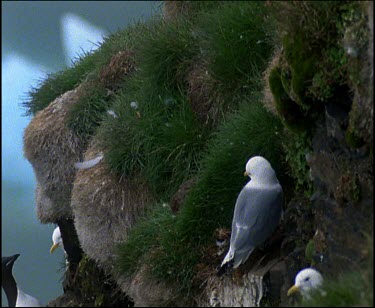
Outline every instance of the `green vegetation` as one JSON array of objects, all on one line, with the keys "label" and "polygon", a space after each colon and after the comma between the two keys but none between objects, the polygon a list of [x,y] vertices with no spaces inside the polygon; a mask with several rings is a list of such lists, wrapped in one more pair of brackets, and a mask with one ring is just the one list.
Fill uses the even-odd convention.
[{"label": "green vegetation", "polygon": [[72,66],[56,73],[47,75],[43,80],[40,80],[38,85],[29,91],[29,97],[23,104],[27,115],[34,115],[39,111],[43,109],[58,96],[76,87],[85,79],[88,74],[92,73],[93,75],[97,74],[101,67],[109,62],[110,58],[119,51],[124,50],[133,50],[137,41],[138,36],[146,30],[146,26],[144,22],[140,21],[130,25],[124,29],[109,35],[100,46],[99,48],[94,51],[85,53],[72,60]]},{"label": "green vegetation", "polygon": [[167,89],[176,91],[184,85],[186,73],[191,65],[196,53],[198,52],[197,39],[193,34],[192,29],[192,22],[187,18],[182,17],[173,22],[164,21],[156,22],[148,30],[139,41],[140,46],[138,59],[139,67],[148,82],[160,91]]},{"label": "green vegetation", "polygon": [[298,104],[292,100],[288,94],[285,89],[288,89],[285,82],[283,82],[286,78],[282,78],[281,74],[280,69],[276,67],[271,72],[269,78],[270,89],[274,97],[276,105],[276,108],[285,126],[292,131],[297,132],[305,130],[310,123],[310,121],[306,118],[305,114],[306,114]]},{"label": "green vegetation", "polygon": [[48,106],[55,98],[79,85],[83,80],[86,75],[90,72],[95,62],[95,58],[92,53],[83,53],[74,63],[72,67],[66,69],[56,73],[47,75],[44,79],[39,81],[38,85],[30,90],[28,95],[29,99],[22,103],[26,110],[26,115],[34,115],[39,111]]},{"label": "green vegetation", "polygon": [[[110,166],[120,174],[132,174],[137,171],[147,174],[150,185],[160,200],[168,200],[180,184],[198,170],[197,163],[211,130],[209,126],[201,126],[196,119],[196,115],[191,109],[187,95],[187,76],[195,61],[202,56],[201,51],[207,44],[212,55],[203,55],[216,63],[216,67],[228,66],[228,59],[219,58],[222,46],[229,43],[219,27],[215,29],[222,34],[217,34],[207,43],[206,37],[213,35],[220,11],[229,23],[226,32],[235,33],[236,40],[241,42],[229,47],[236,58],[230,73],[237,85],[246,75],[246,84],[250,85],[248,79],[252,76],[254,85],[260,79],[254,72],[263,70],[271,52],[262,54],[260,46],[254,51],[257,55],[255,60],[249,60],[246,66],[242,66],[243,73],[239,73],[240,60],[260,39],[268,43],[271,33],[266,32],[267,27],[251,23],[247,20],[259,20],[265,17],[265,11],[261,14],[263,5],[256,3],[225,3],[210,11],[204,9],[195,15],[197,20],[183,16],[173,22],[153,20],[144,35],[138,38],[139,50],[137,50],[136,61],[138,68],[137,74],[124,84],[124,91],[117,96],[112,108],[119,117],[106,120],[100,129],[99,135],[104,148],[108,148],[106,160]],[[234,104],[238,107],[239,92],[225,102],[228,106],[237,99]],[[130,106],[130,102],[136,102],[138,106],[137,111]],[[222,93],[227,92],[226,84],[222,82]],[[223,111],[217,113],[223,116],[224,108],[217,107]],[[242,42],[239,36],[247,37]],[[206,31],[206,21],[210,25]],[[204,20],[203,25],[199,20]],[[262,30],[257,30],[256,25]]]},{"label": "green vegetation", "polygon": [[[353,105],[351,118],[357,112],[356,103],[353,99],[353,92],[358,91],[357,86],[360,82],[366,84],[361,76],[361,64],[366,53],[368,41],[367,27],[362,5],[358,2],[348,1],[334,2],[316,1],[306,2],[283,2],[275,3],[274,15],[277,21],[279,40],[283,48],[280,59],[269,75],[269,84],[276,106],[277,111],[287,129],[284,145],[286,154],[286,159],[290,166],[292,176],[296,182],[296,189],[310,196],[313,188],[308,175],[308,167],[305,157],[311,150],[311,137],[316,121],[324,112],[325,105],[334,105],[344,113],[348,114]],[[359,132],[354,129],[351,121],[346,130],[345,137],[347,144],[353,147],[361,147],[364,143]]]},{"label": "green vegetation", "polygon": [[96,129],[103,117],[103,114],[109,106],[108,100],[105,89],[99,85],[95,86],[89,87],[89,89],[84,89],[85,93],[80,100],[78,104],[73,105],[70,111],[69,115],[67,122],[67,126],[84,138],[89,139],[89,137],[93,135]]},{"label": "green vegetation", "polygon": [[259,88],[260,84],[260,76],[265,69],[272,54],[275,45],[274,36],[274,25],[273,21],[269,16],[268,8],[261,2],[252,2],[244,1],[242,2],[233,2],[216,10],[212,10],[202,15],[199,21],[201,28],[198,34],[202,39],[201,56],[208,59],[208,71],[215,81],[215,90],[223,94],[227,100],[231,96],[239,96]]},{"label": "green vegetation", "polygon": [[178,280],[183,290],[191,290],[195,266],[200,262],[202,246],[210,244],[214,230],[219,227],[225,227],[230,228],[234,205],[239,192],[247,180],[243,175],[245,165],[250,156],[261,155],[269,160],[283,181],[282,175],[284,170],[282,149],[279,136],[282,126],[278,119],[265,110],[257,96],[242,102],[239,112],[232,115],[225,124],[221,125],[213,138],[209,141],[208,149],[201,161],[198,182],[188,194],[187,198],[178,216],[174,217],[167,208],[161,208],[148,216],[147,220],[136,226],[130,233],[128,241],[120,249],[120,257],[119,270],[125,274],[133,272],[145,260],[139,256],[141,252],[153,252],[145,256],[148,264],[152,265],[152,273],[156,278],[174,281]]},{"label": "green vegetation", "polygon": [[305,248],[305,259],[309,261],[312,267],[313,266],[315,265],[315,260],[314,262],[313,256],[315,252],[315,245],[313,240],[309,240]]},{"label": "green vegetation", "polygon": [[[368,35],[362,4],[358,2],[348,1],[335,2],[317,1],[309,1],[307,2],[278,3],[275,11],[283,50],[280,62],[276,71],[270,74],[270,85],[280,114],[289,128],[302,131],[312,126],[295,125],[296,122],[313,121],[322,113],[324,104],[332,103],[349,112],[354,88],[362,81],[360,72],[361,68],[360,63],[367,51]],[[350,144],[359,144],[351,141],[356,138],[352,129],[348,137]],[[298,105],[302,110],[298,109],[294,104]]]},{"label": "green vegetation", "polygon": [[313,184],[310,178],[309,171],[309,167],[306,160],[306,155],[311,152],[311,137],[308,133],[304,132],[298,134],[294,132],[289,131],[285,131],[284,134],[283,145],[285,153],[285,161],[289,164],[290,168],[290,176],[294,179],[295,187],[296,191],[302,191],[308,198],[313,192]]},{"label": "green vegetation", "polygon": [[[105,158],[109,166],[119,174],[130,176],[139,171],[146,176],[151,188],[160,199],[168,199],[177,189],[181,183],[197,170],[197,163],[200,152],[204,146],[204,142],[207,134],[197,122],[186,99],[183,95],[175,96],[166,96],[148,95],[147,85],[135,78],[127,86],[128,91],[119,96],[112,108],[119,117],[115,118],[109,116],[100,128],[99,136],[104,148],[108,148]],[[136,109],[132,107],[132,103],[138,104]]]},{"label": "green vegetation", "polygon": [[[279,4],[280,9],[276,11],[276,16],[279,20],[278,25],[282,29],[280,39],[282,43],[283,49],[280,62],[277,67],[271,73],[269,79],[271,90],[276,102],[278,111],[286,123],[287,127],[296,131],[304,131],[309,127],[306,123],[311,122],[316,114],[322,110],[322,106],[312,94],[310,90],[314,81],[314,88],[319,80],[326,86],[326,79],[321,75],[325,75],[318,69],[319,63],[326,57],[322,52],[321,45],[326,46],[328,35],[330,41],[334,39],[333,35],[336,35],[330,11],[336,9],[334,4],[317,3],[318,2],[294,3],[288,5],[284,3]],[[326,92],[330,91],[325,89]]]},{"label": "green vegetation", "polygon": [[67,120],[66,125],[85,140],[89,140],[92,137],[103,118],[103,112],[108,109],[113,98],[105,87],[100,81],[100,73],[102,68],[109,63],[113,55],[120,51],[129,51],[133,50],[137,37],[137,33],[141,33],[145,30],[145,26],[143,22],[138,22],[119,32],[109,35],[98,49],[92,52],[85,53],[76,59],[71,67],[53,74],[47,75],[45,79],[40,81],[38,86],[29,90],[29,99],[22,103],[26,110],[26,115],[34,115],[39,111],[45,108],[56,98],[62,94],[77,87],[80,83],[84,82],[84,93],[70,111]]},{"label": "green vegetation", "polygon": [[[93,136],[99,140],[108,168],[118,177],[144,176],[156,202],[130,231],[126,241],[118,246],[115,270],[128,278],[146,263],[154,278],[173,283],[188,297],[201,282],[199,268],[212,272],[218,264],[211,264],[205,253],[207,247],[214,245],[213,234],[217,228],[230,228],[235,203],[239,192],[248,179],[242,176],[248,158],[257,155],[264,156],[273,166],[286,194],[304,194],[307,198],[314,192],[305,156],[311,151],[311,142],[315,124],[328,104],[338,105],[345,114],[349,114],[353,98],[353,91],[362,85],[360,62],[367,47],[367,37],[361,5],[352,1],[263,2],[259,1],[186,1],[175,4],[185,6],[178,18],[167,20],[157,16],[146,22],[139,22],[123,30],[110,35],[97,50],[79,58],[72,67],[49,76],[29,92],[30,99],[24,103],[28,114],[35,114],[60,95],[83,82],[84,93],[70,111],[66,125],[87,141]],[[128,52],[134,68],[120,75],[113,89],[103,81],[103,68],[109,67],[112,59],[121,52]],[[270,72],[268,79],[276,110],[275,115],[267,111],[262,105],[262,75],[270,61],[276,46],[282,46],[281,56]],[[182,184],[196,176],[197,182],[188,193],[177,215],[173,214],[168,203]],[[353,147],[362,146],[361,134],[350,123],[345,125],[347,143]],[[344,288],[332,286],[333,294],[349,303],[353,302],[351,293],[344,294]],[[351,187],[354,202],[361,198],[360,185],[354,180]],[[201,121],[199,112],[212,108],[216,111],[205,121]],[[360,285],[362,277],[354,274],[341,280],[344,286],[349,279]],[[310,242],[306,247],[306,259],[312,259],[314,248]],[[194,102],[194,91],[204,93]],[[311,221],[304,224],[305,228],[313,229]],[[103,298],[97,297],[98,306],[104,302]],[[192,78],[199,86],[192,87]],[[325,306],[332,303],[321,299]],[[359,292],[355,285],[352,292]],[[351,32],[360,33],[357,38]],[[113,115],[106,113],[111,108]]]}]

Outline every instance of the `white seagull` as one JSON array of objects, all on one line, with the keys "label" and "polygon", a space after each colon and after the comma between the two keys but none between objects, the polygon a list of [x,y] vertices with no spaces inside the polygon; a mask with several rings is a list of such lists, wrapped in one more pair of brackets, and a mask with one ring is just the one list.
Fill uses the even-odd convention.
[{"label": "white seagull", "polygon": [[230,242],[230,249],[222,262],[220,272],[233,265],[233,269],[246,262],[253,250],[260,245],[271,236],[280,221],[282,210],[283,193],[282,188],[270,163],[264,158],[260,156],[255,156],[247,161],[245,176],[250,176],[250,181],[245,185],[238,196],[235,206],[232,224],[232,228]]}]

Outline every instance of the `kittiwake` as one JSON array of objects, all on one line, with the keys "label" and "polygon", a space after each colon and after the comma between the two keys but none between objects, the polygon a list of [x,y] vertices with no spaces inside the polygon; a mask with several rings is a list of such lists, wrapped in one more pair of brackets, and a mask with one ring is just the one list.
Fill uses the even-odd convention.
[{"label": "kittiwake", "polygon": [[304,299],[308,299],[310,298],[310,294],[313,289],[317,289],[320,288],[323,282],[323,278],[321,274],[316,270],[312,268],[305,268],[298,273],[295,278],[295,284],[288,290],[287,295],[289,296],[299,291]]},{"label": "kittiwake", "polygon": [[245,176],[250,176],[250,181],[245,185],[239,194],[235,205],[230,243],[230,248],[222,262],[220,272],[229,267],[236,268],[247,260],[254,249],[270,237],[275,230],[280,220],[282,212],[283,192],[275,173],[269,162],[264,158],[260,156],[255,156],[247,161]]}]

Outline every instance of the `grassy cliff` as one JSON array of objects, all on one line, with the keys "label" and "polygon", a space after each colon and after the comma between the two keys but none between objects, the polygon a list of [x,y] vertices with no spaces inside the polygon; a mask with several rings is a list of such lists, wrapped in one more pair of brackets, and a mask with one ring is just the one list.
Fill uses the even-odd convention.
[{"label": "grassy cliff", "polygon": [[[369,50],[368,3],[344,1],[340,2],[204,1],[167,1],[163,16],[156,15],[148,21],[141,21],[108,36],[97,51],[80,56],[71,68],[49,75],[29,92],[29,98],[24,104],[28,114],[36,115],[62,94],[84,83],[84,92],[67,114],[65,124],[87,146],[93,139],[103,153],[106,173],[116,182],[141,178],[150,196],[145,211],[137,215],[131,228],[125,232],[120,243],[115,243],[113,269],[119,280],[132,279],[146,263],[148,276],[173,286],[186,298],[193,299],[219,264],[209,253],[215,245],[215,231],[230,228],[234,206],[238,193],[246,182],[242,175],[247,161],[251,156],[260,155],[270,161],[285,192],[284,211],[296,195],[303,195],[307,199],[320,188],[311,172],[316,167],[308,160],[317,152],[316,141],[319,124],[330,116],[339,122],[336,131],[330,134],[339,147],[355,151],[363,150],[365,159],[372,157],[372,121],[367,114],[361,121],[360,114],[373,108],[368,68]],[[192,183],[176,208],[171,208],[172,201],[186,183]],[[353,195],[366,183],[367,179],[354,182]],[[358,195],[345,198],[352,204],[360,203],[362,196]],[[102,214],[103,225],[108,223],[110,215]],[[347,167],[343,173],[358,172]],[[333,192],[335,200],[339,199],[337,190]],[[116,209],[111,209],[111,215],[116,215]]]}]

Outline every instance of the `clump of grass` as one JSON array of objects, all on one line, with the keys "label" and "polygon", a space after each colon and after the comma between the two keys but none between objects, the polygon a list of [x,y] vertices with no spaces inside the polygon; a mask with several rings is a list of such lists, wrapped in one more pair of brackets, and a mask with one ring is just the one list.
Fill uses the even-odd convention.
[{"label": "clump of grass", "polygon": [[215,90],[223,94],[227,93],[232,96],[253,90],[259,88],[260,75],[265,68],[272,54],[275,44],[273,37],[274,35],[274,24],[272,20],[268,15],[269,12],[267,7],[264,3],[256,1],[246,2],[242,1],[228,2],[214,10],[202,13],[199,20],[200,25],[201,47],[201,56],[207,58],[209,63],[209,72],[217,83]]},{"label": "clump of grass", "polygon": [[73,106],[69,112],[66,125],[70,128],[76,133],[80,136],[87,141],[95,132],[100,123],[103,118],[103,113],[108,109],[109,105],[109,99],[104,88],[99,85],[93,86],[97,83],[94,83],[84,91],[87,93],[81,97],[79,102]]},{"label": "clump of grass", "polygon": [[119,51],[124,50],[131,50],[135,48],[139,35],[144,32],[147,27],[147,23],[138,21],[124,29],[111,34],[101,43],[99,48],[91,52],[84,52],[73,61],[73,65],[58,72],[46,75],[44,79],[40,80],[36,87],[32,87],[28,94],[28,99],[21,104],[26,110],[26,115],[34,115],[39,111],[43,109],[57,97],[67,91],[71,90],[80,84],[90,74],[97,75],[101,67],[109,62],[110,58]]},{"label": "clump of grass", "polygon": [[[130,175],[137,169],[148,175],[149,181],[155,192],[166,198],[189,176],[180,172],[185,168],[190,174],[197,170],[197,159],[204,145],[211,128],[202,129],[193,114],[186,98],[187,76],[197,58],[208,56],[214,65],[211,69],[216,77],[220,76],[223,85],[230,83],[246,87],[257,80],[256,73],[264,68],[272,51],[270,35],[271,22],[263,26],[267,11],[263,5],[245,2],[237,4],[223,3],[216,10],[205,8],[195,14],[194,18],[183,15],[171,22],[156,19],[151,21],[147,32],[138,37],[139,48],[136,55],[138,66],[137,76],[124,85],[127,90],[113,107],[119,118],[105,121],[102,136],[104,146],[109,149],[106,158],[107,163],[120,174]],[[237,107],[240,93],[235,93],[232,87],[232,97],[226,101],[229,106],[232,101]],[[139,101],[139,108],[136,112],[129,107],[131,101]],[[222,33],[222,24],[227,23],[226,32]],[[221,56],[225,48],[225,58]],[[222,87],[223,94],[228,89]],[[217,114],[226,114],[224,110]],[[207,54],[201,51],[206,48]],[[208,37],[210,42],[204,43]],[[229,72],[225,69],[230,65]]]},{"label": "clump of grass", "polygon": [[313,192],[313,184],[309,174],[309,167],[306,161],[306,155],[312,151],[311,144],[311,135],[305,132],[301,133],[294,133],[290,131],[284,131],[284,136],[283,145],[285,153],[285,161],[289,164],[290,168],[290,176],[294,179],[295,187],[294,187],[296,191],[302,191],[308,198]]},{"label": "clump of grass", "polygon": [[[223,124],[209,143],[209,149],[206,153],[201,163],[201,168],[198,174],[199,180],[189,193],[177,217],[171,215],[165,211],[157,211],[148,217],[146,224],[140,227],[136,226],[129,236],[129,242],[141,246],[137,249],[124,243],[121,248],[124,252],[119,270],[126,275],[137,269],[137,263],[131,263],[130,261],[140,260],[139,253],[148,252],[149,244],[153,240],[137,241],[132,237],[136,235],[140,240],[143,232],[148,232],[147,224],[152,225],[163,220],[154,236],[154,243],[158,243],[152,256],[148,261],[151,266],[152,273],[156,278],[177,282],[185,292],[191,292],[195,265],[200,262],[202,247],[208,244],[215,229],[219,227],[230,227],[233,213],[233,208],[238,194],[247,179],[243,177],[244,168],[247,161],[251,156],[261,155],[267,158],[275,169],[279,177],[283,171],[282,150],[279,135],[282,125],[278,119],[264,109],[258,98],[254,97],[242,104],[239,112],[230,117],[227,123]],[[125,257],[124,253],[137,250],[137,256]],[[167,216],[165,220],[160,218]]]},{"label": "clump of grass", "polygon": [[[103,124],[100,130],[99,135],[104,148],[108,148],[105,158],[111,169],[116,171],[120,175],[131,176],[135,171],[139,171],[146,176],[151,189],[158,195],[159,199],[168,199],[177,189],[182,182],[198,169],[197,162],[201,151],[204,146],[207,135],[193,113],[183,93],[177,95],[166,92],[162,95],[153,93],[152,85],[137,75],[126,86],[127,91],[121,94],[113,106],[113,110],[119,116],[115,118],[108,118]],[[132,103],[138,104],[136,109],[132,107]]]},{"label": "clump of grass", "polygon": [[142,264],[147,264],[147,257],[151,258],[154,254],[156,249],[160,246],[161,237],[158,235],[164,232],[169,232],[173,227],[176,218],[172,214],[170,207],[165,204],[158,204],[153,207],[153,209],[138,221],[136,226],[131,230],[131,234],[128,238],[126,242],[119,244],[117,251],[117,262],[116,266],[120,269],[120,272],[126,275],[134,273]]},{"label": "clump of grass", "polygon": [[[111,103],[112,98],[108,96],[104,88],[95,80],[101,67],[120,49],[136,49],[134,57],[140,75],[139,79],[148,84],[147,87],[137,88],[138,92],[146,91],[145,96],[149,95],[148,101],[157,102],[148,104],[148,111],[142,111],[143,117],[138,120],[131,129],[134,133],[136,128],[141,132],[149,132],[153,138],[160,136],[170,137],[167,147],[177,146],[177,150],[173,153],[159,149],[157,154],[155,148],[146,148],[156,155],[143,155],[144,160],[141,165],[151,167],[143,171],[150,175],[157,175],[151,182],[159,183],[163,182],[163,178],[168,177],[168,171],[161,162],[166,157],[162,157],[165,153],[167,160],[174,155],[179,155],[189,143],[178,144],[170,142],[189,139],[196,131],[195,121],[185,102],[178,114],[168,116],[159,114],[172,111],[173,107],[168,111],[160,104],[162,99],[175,101],[173,97],[178,96],[182,86],[181,81],[190,64],[193,57],[193,41],[190,30],[191,25],[188,19],[180,18],[178,22],[168,23],[155,17],[145,25],[139,24],[126,31],[122,31],[113,35],[105,41],[100,49],[99,56],[91,74],[94,80],[91,93],[77,103],[71,114],[68,125],[85,138],[91,136],[101,120],[102,114]],[[180,136],[176,139],[168,135],[168,130],[163,124],[174,126],[169,131],[173,130],[177,133],[186,132],[189,136]],[[129,162],[133,165],[135,156],[138,161],[139,156],[132,151],[128,152],[132,158]],[[186,123],[183,125],[191,125],[191,131],[179,123]],[[123,89],[129,87],[124,80]],[[176,173],[176,168],[172,165],[172,173]],[[127,90],[134,97],[138,94]],[[137,143],[132,143],[132,148],[137,147]],[[156,122],[148,121],[153,117]],[[153,131],[156,125],[159,131]],[[139,136],[139,131],[134,135]],[[113,151],[119,152],[118,148]],[[125,149],[122,145],[120,149]],[[161,110],[157,109],[161,106]]]},{"label": "clump of grass", "polygon": [[169,20],[173,20],[182,16],[182,15],[188,18],[194,19],[196,15],[203,11],[207,11],[213,9],[229,1],[164,1],[164,17]]},{"label": "clump of grass", "polygon": [[140,69],[148,78],[148,82],[152,83],[157,89],[163,89],[176,90],[184,86],[184,79],[187,72],[197,51],[197,39],[191,30],[193,25],[190,19],[185,16],[182,16],[173,22],[161,20],[156,21],[140,39],[140,46],[137,60]]},{"label": "clump of grass", "polygon": [[95,53],[84,53],[76,59],[71,67],[56,73],[48,74],[44,79],[40,80],[36,87],[32,87],[28,94],[29,98],[21,104],[26,109],[25,116],[34,115],[39,111],[46,107],[56,98],[67,91],[71,90],[82,82],[86,76],[92,69],[96,60]]}]

